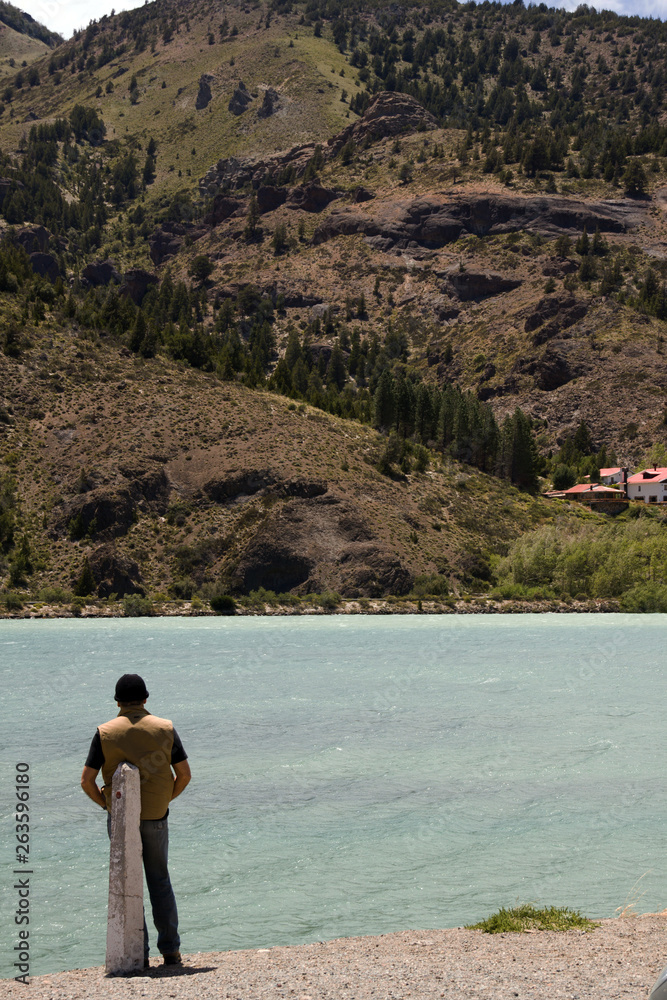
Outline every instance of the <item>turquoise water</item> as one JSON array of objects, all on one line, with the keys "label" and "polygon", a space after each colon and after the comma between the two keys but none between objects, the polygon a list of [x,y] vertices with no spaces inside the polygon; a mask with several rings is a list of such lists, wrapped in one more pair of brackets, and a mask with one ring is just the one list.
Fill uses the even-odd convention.
[{"label": "turquoise water", "polygon": [[194,780],[171,810],[170,865],[181,916],[182,947],[187,952],[285,944],[401,929],[458,926],[520,901],[573,906],[592,916],[610,916],[635,897],[638,913],[667,907],[667,795],[665,737],[667,615],[528,615],[524,616],[342,617],[0,622],[0,791],[3,862],[0,892],[0,976],[13,976],[14,764],[30,763],[32,832],[31,974],[104,963],[108,848],[103,813],[82,794],[78,781],[96,725],[114,715],[113,689],[118,675],[130,669],[143,674],[150,692],[149,709],[174,720],[190,758]]}]

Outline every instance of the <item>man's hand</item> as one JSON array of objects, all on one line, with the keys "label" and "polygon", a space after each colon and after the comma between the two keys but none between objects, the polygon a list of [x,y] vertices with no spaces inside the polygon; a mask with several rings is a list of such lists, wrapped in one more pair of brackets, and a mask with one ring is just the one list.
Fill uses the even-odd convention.
[{"label": "man's hand", "polygon": [[175,773],[173,790],[172,795],[172,800],[178,796],[185,788],[191,780],[191,772],[189,764],[187,760],[172,765]]},{"label": "man's hand", "polygon": [[96,784],[96,780],[99,770],[88,766],[84,766],[81,778],[81,787],[91,800],[92,800],[98,805],[106,809],[106,800],[103,793]]}]

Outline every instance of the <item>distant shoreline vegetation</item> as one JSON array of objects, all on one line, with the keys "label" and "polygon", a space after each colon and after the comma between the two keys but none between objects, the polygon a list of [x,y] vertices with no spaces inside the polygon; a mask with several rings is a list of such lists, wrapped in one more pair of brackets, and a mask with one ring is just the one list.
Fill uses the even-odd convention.
[{"label": "distant shoreline vegetation", "polygon": [[657,607],[652,589],[635,594],[632,601],[589,599],[558,599],[546,597],[544,588],[517,588],[514,597],[465,595],[461,598],[424,599],[409,597],[343,599],[336,595],[308,595],[302,599],[290,594],[274,595],[269,592],[233,600],[233,605],[222,611],[215,610],[210,602],[195,597],[190,601],[165,601],[131,596],[122,601],[84,600],[75,598],[62,604],[28,600],[16,594],[3,594],[0,606],[0,619],[113,618],[146,617],[209,617],[219,615],[246,617],[317,617],[325,615],[373,616],[502,615],[532,614],[651,613],[664,611],[667,605]]}]

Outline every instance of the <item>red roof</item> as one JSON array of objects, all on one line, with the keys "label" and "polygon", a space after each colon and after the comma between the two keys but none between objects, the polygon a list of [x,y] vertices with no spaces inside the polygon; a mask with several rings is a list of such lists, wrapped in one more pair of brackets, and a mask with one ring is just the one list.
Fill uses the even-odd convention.
[{"label": "red roof", "polygon": [[621,472],[623,470],[619,467],[614,468],[604,468],[600,469],[600,476],[606,476],[604,477],[615,475]]},{"label": "red roof", "polygon": [[562,492],[566,494],[577,494],[590,491],[594,488],[589,484],[578,484]]},{"label": "red roof", "polygon": [[628,478],[628,484],[658,483],[667,481],[667,468],[663,467],[645,469]]},{"label": "red roof", "polygon": [[570,494],[579,494],[591,492],[604,492],[621,493],[621,491],[612,487],[603,485],[578,484],[567,490],[563,491],[565,495]]}]

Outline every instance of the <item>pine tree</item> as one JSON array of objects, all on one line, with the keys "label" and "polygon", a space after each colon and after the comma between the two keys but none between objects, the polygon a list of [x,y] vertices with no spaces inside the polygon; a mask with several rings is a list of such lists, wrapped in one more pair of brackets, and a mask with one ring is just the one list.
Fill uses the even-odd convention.
[{"label": "pine tree", "polygon": [[338,391],[342,390],[347,376],[344,356],[339,344],[335,343],[327,368],[326,377],[326,382],[328,387],[335,386]]},{"label": "pine tree", "polygon": [[147,331],[147,325],[144,311],[138,308],[135,320],[130,333],[130,341],[129,346],[131,351],[137,354],[140,350]]},{"label": "pine tree", "polygon": [[508,414],[503,423],[499,463],[499,474],[530,493],[536,493],[538,488],[538,457],[529,420],[517,406],[511,418]]},{"label": "pine tree", "polygon": [[384,429],[388,429],[393,426],[396,414],[396,404],[393,380],[391,373],[387,368],[381,376],[376,389],[373,402],[374,406],[374,426]]},{"label": "pine tree", "polygon": [[246,218],[246,224],[244,230],[244,236],[249,242],[256,238],[258,230],[258,224],[260,216],[256,195],[253,193],[251,197]]},{"label": "pine tree", "polygon": [[88,557],[85,557],[80,574],[75,585],[74,592],[76,596],[85,597],[91,595],[95,589],[96,585]]}]

